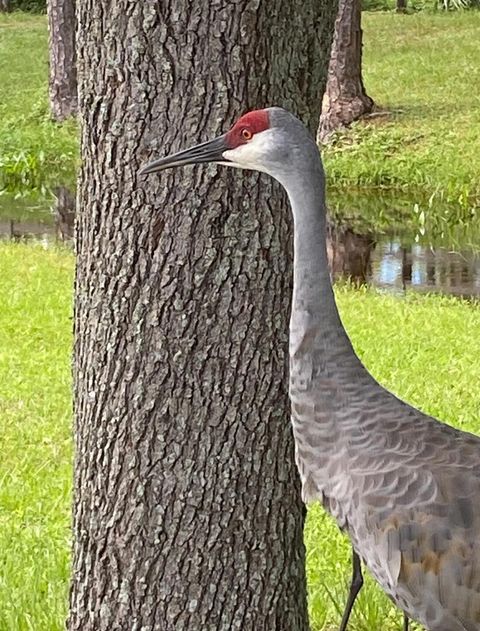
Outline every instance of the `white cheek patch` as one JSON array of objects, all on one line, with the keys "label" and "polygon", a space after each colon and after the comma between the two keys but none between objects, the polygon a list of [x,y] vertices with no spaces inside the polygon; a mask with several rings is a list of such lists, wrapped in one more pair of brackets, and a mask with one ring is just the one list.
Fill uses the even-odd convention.
[{"label": "white cheek patch", "polygon": [[268,156],[269,150],[271,130],[266,131],[255,134],[250,141],[234,149],[230,149],[223,152],[222,156],[236,167],[259,170],[264,170],[263,163],[263,158]]},{"label": "white cheek patch", "polygon": [[247,166],[254,162],[257,153],[253,145],[253,138],[251,142],[240,146],[234,149],[230,149],[223,152],[223,157],[239,165]]}]

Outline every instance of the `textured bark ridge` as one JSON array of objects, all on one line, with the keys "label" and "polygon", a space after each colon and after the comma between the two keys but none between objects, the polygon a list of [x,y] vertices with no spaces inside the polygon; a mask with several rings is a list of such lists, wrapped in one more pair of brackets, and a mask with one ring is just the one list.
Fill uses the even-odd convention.
[{"label": "textured bark ridge", "polygon": [[324,96],[318,136],[319,142],[325,142],[333,131],[341,127],[347,126],[362,116],[371,112],[374,106],[373,100],[367,95],[363,84],[362,73],[362,40],[361,17],[361,0],[339,0],[338,13],[335,24],[335,33],[331,53],[326,91]]},{"label": "textured bark ridge", "polygon": [[48,0],[47,6],[49,33],[49,54],[50,58],[49,75],[49,92],[52,117],[57,121],[62,121],[77,113],[77,83],[75,37],[75,0]]},{"label": "textured bark ridge", "polygon": [[75,456],[74,552],[69,629],[83,631],[189,631],[230,630],[303,631],[308,628],[302,533],[303,513],[294,461],[287,395],[287,336],[291,282],[291,221],[285,197],[270,178],[211,165],[167,171],[162,176],[138,177],[138,168],[148,160],[217,135],[246,109],[278,104],[294,110],[315,130],[325,81],[336,8],[333,1],[302,0],[274,3],[251,1],[176,2],[81,0],[77,5],[79,24],[78,61],[83,163],[78,203],[75,326]]}]

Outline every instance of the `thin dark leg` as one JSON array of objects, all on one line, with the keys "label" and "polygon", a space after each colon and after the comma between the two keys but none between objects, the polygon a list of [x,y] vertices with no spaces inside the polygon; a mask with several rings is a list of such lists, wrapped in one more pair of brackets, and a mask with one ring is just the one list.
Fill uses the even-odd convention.
[{"label": "thin dark leg", "polygon": [[349,593],[342,619],[339,631],[346,631],[350,615],[356,598],[363,584],[363,578],[360,558],[352,546],[352,554],[353,570]]},{"label": "thin dark leg", "polygon": [[405,613],[404,616],[404,620],[403,627],[403,631],[409,631],[409,619]]}]

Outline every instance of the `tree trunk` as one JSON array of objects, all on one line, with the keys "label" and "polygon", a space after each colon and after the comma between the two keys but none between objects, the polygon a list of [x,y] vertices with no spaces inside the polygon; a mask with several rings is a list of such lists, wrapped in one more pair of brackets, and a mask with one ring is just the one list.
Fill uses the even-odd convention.
[{"label": "tree trunk", "polygon": [[10,8],[9,4],[9,0],[0,0],[0,12],[5,12],[3,13],[9,12]]},{"label": "tree trunk", "polygon": [[327,86],[323,101],[318,137],[320,143],[327,141],[332,132],[341,127],[347,126],[365,114],[371,112],[374,106],[373,100],[367,95],[363,84],[362,73],[362,41],[361,18],[361,0],[339,0],[338,13],[335,24],[335,32],[328,72],[328,79]]},{"label": "tree trunk", "polygon": [[405,13],[407,10],[407,0],[396,0],[396,12],[399,13]]},{"label": "tree trunk", "polygon": [[49,91],[51,111],[53,119],[57,121],[62,121],[77,113],[77,83],[75,37],[75,0],[48,0],[47,7],[49,34],[49,55],[50,59],[49,78]]},{"label": "tree trunk", "polygon": [[291,219],[285,195],[269,177],[210,165],[166,171],[161,177],[139,178],[137,168],[148,160],[217,135],[245,110],[278,103],[298,113],[315,131],[325,82],[336,9],[334,0],[300,0],[278,3],[220,0],[209,3],[82,0],[78,3],[79,35],[78,48],[82,159],[77,222],[77,267],[75,293],[75,432],[74,551],[69,630],[250,631],[303,631],[308,628],[302,533],[303,511],[294,461],[287,395],[287,337],[291,284]]}]

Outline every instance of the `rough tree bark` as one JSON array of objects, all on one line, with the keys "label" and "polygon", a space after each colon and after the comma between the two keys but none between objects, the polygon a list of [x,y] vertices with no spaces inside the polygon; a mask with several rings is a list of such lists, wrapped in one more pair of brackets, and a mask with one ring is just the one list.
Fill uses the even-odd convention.
[{"label": "rough tree bark", "polygon": [[74,551],[69,630],[250,631],[303,631],[308,628],[302,533],[303,513],[295,467],[287,397],[287,336],[291,282],[291,218],[284,195],[269,177],[209,166],[171,170],[147,179],[137,176],[143,162],[218,134],[246,109],[278,104],[294,110],[315,131],[325,82],[336,9],[335,0],[287,0],[274,4],[249,0],[203,2],[80,0],[77,5],[82,166],[77,219],[77,265],[75,295],[75,414]]},{"label": "rough tree bark", "polygon": [[9,0],[0,0],[0,12],[9,12],[10,8],[10,5]]},{"label": "rough tree bark", "polygon": [[51,112],[54,120],[61,121],[77,113],[77,83],[75,37],[76,22],[75,13],[75,0],[48,0],[47,7],[49,34],[49,92]]},{"label": "rough tree bark", "polygon": [[347,126],[365,114],[371,112],[374,106],[374,102],[366,93],[362,77],[362,40],[361,17],[361,0],[339,0],[338,12],[335,24],[335,33],[331,51],[327,85],[323,100],[318,137],[320,143],[327,141],[332,132],[341,127]]}]

